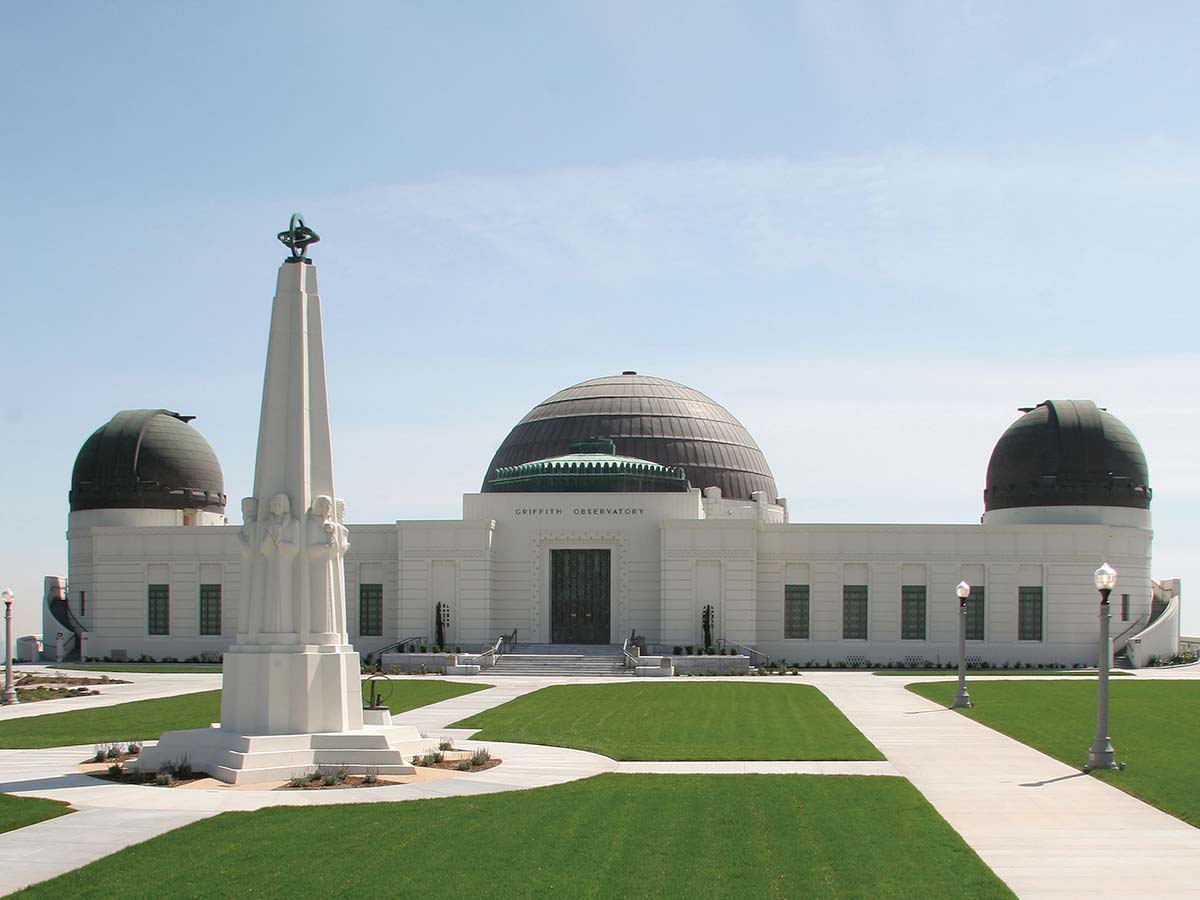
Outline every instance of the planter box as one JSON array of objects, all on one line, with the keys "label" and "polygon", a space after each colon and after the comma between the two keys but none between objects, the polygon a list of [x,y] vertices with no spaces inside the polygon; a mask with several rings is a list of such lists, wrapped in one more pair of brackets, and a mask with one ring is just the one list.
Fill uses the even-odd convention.
[{"label": "planter box", "polygon": [[750,668],[749,656],[742,655],[734,656],[714,656],[705,655],[701,656],[674,656],[670,657],[678,674],[707,673],[711,668],[718,674],[732,674],[740,672],[749,672]]},{"label": "planter box", "polygon": [[387,653],[382,656],[380,664],[382,672],[386,673],[395,666],[402,673],[412,671],[419,671],[423,665],[427,672],[442,673],[446,666],[456,664],[456,654],[448,653]]}]

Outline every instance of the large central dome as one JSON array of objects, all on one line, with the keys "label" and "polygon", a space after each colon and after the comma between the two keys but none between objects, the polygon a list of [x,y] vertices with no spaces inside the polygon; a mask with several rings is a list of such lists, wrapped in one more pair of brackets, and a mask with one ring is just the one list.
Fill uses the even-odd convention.
[{"label": "large central dome", "polygon": [[773,503],[778,492],[766,460],[748,431],[724,408],[703,393],[670,380],[629,373],[588,380],[562,390],[533,408],[512,430],[494,455],[484,479],[483,492],[494,491],[490,483],[497,469],[566,454],[573,442],[595,438],[612,439],[617,454],[683,469],[692,487],[720,487],[724,497],[749,500],[753,491],[765,491]]}]

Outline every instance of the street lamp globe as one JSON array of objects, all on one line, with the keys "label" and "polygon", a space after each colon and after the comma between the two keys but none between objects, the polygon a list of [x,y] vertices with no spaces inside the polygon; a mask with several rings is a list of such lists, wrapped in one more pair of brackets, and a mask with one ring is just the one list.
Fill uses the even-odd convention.
[{"label": "street lamp globe", "polygon": [[1095,585],[1098,590],[1112,590],[1116,583],[1117,577],[1117,572],[1106,561],[1094,572]]},{"label": "street lamp globe", "polygon": [[971,589],[971,585],[965,581],[961,581],[956,588],[956,594],[960,600],[965,600],[970,595]]},{"label": "street lamp globe", "polygon": [[4,602],[11,603],[15,599],[15,595],[11,588],[7,588],[0,593],[0,598],[2,598]]}]

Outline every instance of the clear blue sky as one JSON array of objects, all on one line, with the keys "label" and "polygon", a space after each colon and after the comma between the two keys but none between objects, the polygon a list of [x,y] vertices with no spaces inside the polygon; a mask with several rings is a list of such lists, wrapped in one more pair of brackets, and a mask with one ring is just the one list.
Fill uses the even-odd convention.
[{"label": "clear blue sky", "polygon": [[[495,446],[527,409],[563,385],[630,368],[690,383],[729,407],[757,438],[798,521],[977,521],[989,449],[1020,407],[1054,397],[1092,398],[1131,425],[1148,454],[1155,495],[1155,575],[1200,584],[1195,550],[1200,504],[1196,269],[1200,246],[1200,21],[1188,3],[546,3],[164,4],[39,2],[0,7],[0,72],[5,88],[0,164],[0,244],[4,254],[3,543],[0,578],[20,593],[19,632],[39,630],[40,575],[64,572],[68,477],[79,444],[119,408],[163,406],[191,414],[223,460],[232,515],[250,486],[270,295],[281,249],[273,237],[297,208],[325,238],[315,251],[325,306],[337,474],[354,522],[458,515],[462,492],[476,490]],[[1185,629],[1200,632],[1200,612],[1185,614]]]}]

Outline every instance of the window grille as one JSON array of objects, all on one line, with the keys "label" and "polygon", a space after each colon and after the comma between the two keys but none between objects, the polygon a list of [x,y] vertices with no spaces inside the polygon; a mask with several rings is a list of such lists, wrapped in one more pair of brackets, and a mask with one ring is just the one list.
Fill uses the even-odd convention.
[{"label": "window grille", "polygon": [[222,588],[221,584],[200,584],[200,635],[205,636],[219,636],[221,632],[221,610]]},{"label": "window grille", "polygon": [[1019,598],[1019,618],[1018,639],[1024,641],[1041,641],[1043,637],[1043,587],[1023,586],[1018,588]]},{"label": "window grille", "polygon": [[806,584],[786,584],[785,589],[784,638],[791,638],[808,639],[810,635],[809,623],[810,619],[810,586]]},{"label": "window grille", "polygon": [[148,634],[153,635],[169,635],[169,584],[149,584],[148,589]]},{"label": "window grille", "polygon": [[902,594],[901,623],[901,639],[906,640],[924,640],[926,636],[926,587],[922,585],[903,585],[901,589]]},{"label": "window grille", "polygon": [[981,641],[985,639],[985,588],[981,586],[972,586],[966,602],[966,640]]},{"label": "window grille", "polygon": [[867,616],[868,612],[868,590],[867,585],[843,585],[843,639],[866,640],[868,636]]},{"label": "window grille", "polygon": [[360,605],[359,634],[363,636],[382,636],[382,602],[383,588],[382,584],[360,584]]}]

